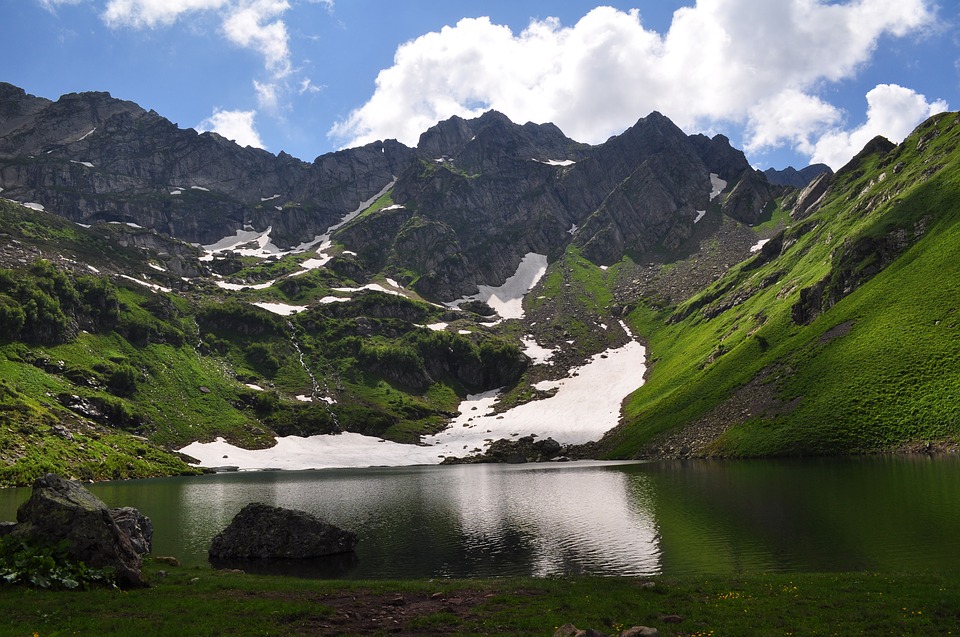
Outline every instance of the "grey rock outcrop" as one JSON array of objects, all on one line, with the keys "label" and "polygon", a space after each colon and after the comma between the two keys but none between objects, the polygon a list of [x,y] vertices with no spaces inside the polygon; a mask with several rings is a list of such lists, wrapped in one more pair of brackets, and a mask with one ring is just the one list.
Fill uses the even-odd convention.
[{"label": "grey rock outcrop", "polygon": [[711,171],[730,181],[731,190],[739,184],[737,197],[724,199],[725,212],[751,223],[773,197],[765,180],[724,137],[687,136],[665,116],[654,112],[620,135],[597,146],[587,146],[568,139],[554,125],[514,124],[502,114],[491,112],[472,120],[456,118],[442,122],[422,135],[416,152],[417,160],[399,176],[392,195],[397,206],[362,218],[340,230],[334,237],[356,251],[369,269],[417,273],[413,286],[424,296],[447,301],[476,293],[479,285],[500,285],[515,272],[525,253],[556,254],[572,241],[586,257],[598,263],[614,263],[626,252],[673,251],[691,237],[698,212],[710,207]]},{"label": "grey rock outcrop", "polygon": [[808,184],[798,193],[792,210],[791,215],[795,220],[800,220],[804,219],[817,211],[824,200],[825,196],[833,182],[833,173],[821,173]]},{"label": "grey rock outcrop", "polygon": [[305,512],[275,507],[261,503],[252,503],[245,506],[225,529],[213,539],[209,552],[210,559],[298,559],[340,554],[353,551],[358,541],[356,534],[339,528]]},{"label": "grey rock outcrop", "polygon": [[275,155],[258,148],[243,147],[216,134],[183,129],[154,112],[101,92],[66,94],[55,102],[29,95],[16,87],[0,83],[0,183],[5,197],[24,202],[35,202],[69,219],[88,224],[103,221],[129,222],[190,242],[209,244],[246,228],[262,232],[272,227],[271,238],[278,246],[287,247],[310,241],[390,183],[412,156],[412,150],[392,140],[320,156],[311,164],[282,153]]},{"label": "grey rock outcrop", "polygon": [[451,457],[445,458],[442,464],[504,463],[511,464],[521,464],[529,462],[544,462],[557,459],[563,453],[564,449],[560,443],[549,437],[541,440],[536,440],[535,436],[531,435],[515,439],[500,439],[493,441],[483,453],[459,458]]},{"label": "grey rock outcrop", "polygon": [[[456,116],[424,131],[415,150],[391,140],[323,155],[308,163],[290,156],[238,145],[218,135],[180,128],[156,113],[103,93],[68,94],[55,101],[34,97],[8,84],[0,84],[0,184],[6,198],[43,204],[46,209],[81,223],[126,222],[191,243],[209,244],[242,231],[269,232],[272,243],[283,249],[312,241],[392,183],[393,205],[356,218],[337,230],[333,238],[359,256],[348,264],[360,274],[386,272],[432,300],[450,301],[477,293],[480,285],[498,286],[512,276],[528,252],[554,257],[572,243],[589,259],[602,265],[616,262],[625,254],[675,254],[691,239],[701,212],[712,208],[744,223],[755,223],[767,209],[774,193],[770,185],[723,136],[686,135],[665,116],[652,112],[626,131],[596,146],[577,143],[552,124],[516,124],[494,110],[470,121]],[[185,247],[152,240],[146,233],[125,234],[126,245],[152,250],[174,278],[198,275],[201,267]],[[729,183],[719,200],[711,201],[711,172]]]},{"label": "grey rock outcrop", "polygon": [[768,182],[761,172],[752,169],[743,173],[724,200],[722,206],[723,213],[734,219],[750,225],[757,223],[765,214],[770,212],[774,204],[774,195]]},{"label": "grey rock outcrop", "polygon": [[95,568],[113,568],[116,573],[118,586],[132,588],[146,586],[141,574],[141,556],[134,547],[130,537],[119,526],[104,503],[80,485],[53,474],[48,474],[34,481],[32,496],[18,509],[16,526],[10,534],[41,545],[53,545],[66,541],[70,557]]}]

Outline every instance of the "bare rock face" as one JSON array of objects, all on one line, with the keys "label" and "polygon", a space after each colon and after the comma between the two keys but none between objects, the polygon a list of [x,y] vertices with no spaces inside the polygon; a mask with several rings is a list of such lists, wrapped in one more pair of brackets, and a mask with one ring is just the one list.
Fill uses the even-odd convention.
[{"label": "bare rock face", "polygon": [[39,544],[56,544],[65,541],[71,558],[95,568],[113,568],[116,572],[118,585],[126,589],[146,586],[140,572],[141,558],[128,536],[119,526],[104,503],[80,485],[53,474],[48,474],[34,481],[32,496],[17,510],[18,523],[11,534]]},{"label": "bare rock face", "polygon": [[235,516],[230,525],[213,539],[209,553],[210,558],[216,560],[245,559],[300,559],[347,553],[353,551],[358,541],[356,534],[339,528],[305,512],[275,507],[261,503],[250,503]]},{"label": "bare rock face", "polygon": [[55,102],[26,94],[23,90],[0,81],[0,187],[4,188],[4,196],[18,201],[40,203],[48,210],[84,224],[108,221],[130,222],[193,243],[212,243],[247,227],[262,231],[271,228],[274,244],[291,247],[313,239],[392,181],[412,155],[412,150],[392,140],[320,156],[311,164],[282,153],[275,155],[257,148],[243,147],[214,133],[203,133],[181,128],[152,111],[102,92],[67,94]]}]

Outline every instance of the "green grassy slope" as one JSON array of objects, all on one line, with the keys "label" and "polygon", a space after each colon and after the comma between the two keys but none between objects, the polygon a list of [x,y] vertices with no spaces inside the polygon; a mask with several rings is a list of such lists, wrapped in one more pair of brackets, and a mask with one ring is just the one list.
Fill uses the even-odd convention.
[{"label": "green grassy slope", "polygon": [[[0,201],[0,231],[5,237],[0,278],[0,485],[26,484],[47,471],[89,480],[166,475],[193,471],[173,450],[196,440],[207,441],[219,436],[247,448],[271,446],[276,435],[309,435],[347,430],[409,443],[444,426],[464,394],[509,384],[520,376],[526,364],[516,342],[479,325],[483,318],[468,312],[457,313],[411,298],[375,291],[355,291],[363,283],[349,277],[362,270],[347,263],[301,273],[305,255],[291,255],[274,262],[234,257],[222,266],[233,281],[267,281],[297,272],[265,289],[223,290],[200,277],[184,281],[149,266],[156,254],[119,247],[109,236],[117,227],[86,229],[52,215]],[[285,317],[255,306],[255,301],[310,306],[309,310]],[[180,289],[167,292],[141,284],[149,279]],[[449,331],[433,331],[424,325],[451,322]]]},{"label": "green grassy slope", "polygon": [[[641,304],[630,317],[638,333],[647,337],[652,365],[647,384],[626,401],[624,423],[602,442],[607,452],[615,456],[640,455],[672,436],[696,455],[800,455],[881,451],[932,443],[960,442],[958,387],[960,363],[960,283],[957,279],[960,250],[960,129],[956,113],[932,118],[890,153],[865,154],[839,173],[823,206],[808,219],[794,220],[782,237],[783,250],[740,263],[710,288],[678,308],[655,309]],[[794,319],[804,290],[819,289],[827,301],[810,323]],[[698,426],[706,431],[697,439]]]}]

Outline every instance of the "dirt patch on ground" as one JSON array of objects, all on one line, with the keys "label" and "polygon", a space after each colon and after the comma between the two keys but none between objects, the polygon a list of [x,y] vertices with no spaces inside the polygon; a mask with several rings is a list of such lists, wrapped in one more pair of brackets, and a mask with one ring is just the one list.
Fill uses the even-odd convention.
[{"label": "dirt patch on ground", "polygon": [[855,323],[853,320],[849,320],[834,327],[826,331],[820,336],[819,341],[822,345],[828,343],[835,339],[843,336],[849,333],[853,327]]},{"label": "dirt patch on ground", "polygon": [[[270,597],[279,600],[302,601],[306,598],[318,605],[316,614],[294,613],[276,618],[279,624],[285,625],[285,634],[293,636],[382,635],[446,635],[463,632],[472,619],[477,619],[476,607],[482,604],[496,604],[495,598],[502,592],[485,589],[430,593],[382,593],[360,590],[348,590],[337,594],[293,593],[256,594],[257,597]],[[515,597],[533,594],[525,591],[510,591],[509,595]]]},{"label": "dirt patch on ground", "polygon": [[707,414],[679,430],[672,431],[651,441],[641,452],[641,457],[671,458],[704,457],[714,455],[713,444],[731,427],[755,417],[772,417],[789,413],[797,407],[800,398],[788,402],[781,399],[777,389],[779,380],[787,371],[781,365],[764,369],[748,383],[735,391],[729,398]]}]

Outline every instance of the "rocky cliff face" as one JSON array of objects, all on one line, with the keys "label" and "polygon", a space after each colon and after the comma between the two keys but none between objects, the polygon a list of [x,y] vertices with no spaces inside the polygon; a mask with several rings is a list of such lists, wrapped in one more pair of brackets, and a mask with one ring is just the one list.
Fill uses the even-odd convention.
[{"label": "rocky cliff face", "polygon": [[313,238],[387,185],[411,156],[410,149],[390,141],[326,155],[309,164],[282,153],[278,157],[260,149],[244,148],[215,134],[182,129],[157,114],[103,93],[68,94],[53,102],[31,96],[8,84],[0,85],[0,184],[6,197],[39,204],[77,222],[128,221],[190,242],[211,243],[246,227],[262,231],[272,226],[271,238],[280,246],[296,245]]},{"label": "rocky cliff face", "polygon": [[[588,146],[569,139],[553,124],[516,124],[493,110],[474,120],[453,117],[424,132],[415,150],[391,140],[325,155],[311,163],[236,144],[214,134],[182,129],[157,114],[103,93],[69,94],[54,102],[32,96],[13,86],[0,83],[0,185],[6,198],[37,203],[76,222],[124,221],[195,243],[210,244],[243,229],[271,232],[271,241],[283,248],[312,240],[395,180],[392,206],[363,215],[337,232],[335,239],[357,253],[365,272],[387,271],[428,297],[446,301],[476,293],[479,285],[499,285],[514,273],[525,253],[556,254],[571,242],[596,263],[613,263],[625,253],[671,252],[690,237],[697,219],[712,205],[739,221],[754,223],[774,196],[769,184],[724,137],[688,136],[657,112],[602,145]],[[714,198],[712,173],[728,183],[724,194]]]},{"label": "rocky cliff face", "polygon": [[420,138],[414,163],[400,176],[393,191],[394,207],[366,217],[336,235],[377,269],[386,268],[410,282],[425,296],[447,300],[475,293],[479,284],[500,285],[513,273],[525,253],[556,254],[572,241],[592,261],[611,264],[629,250],[639,253],[674,250],[692,234],[695,223],[711,204],[711,172],[728,181],[735,198],[719,198],[726,213],[748,223],[756,220],[774,196],[764,177],[751,169],[742,153],[732,148],[725,137],[687,136],[662,114],[653,113],[622,134],[596,147],[585,146],[565,137],[554,125],[515,124],[499,113],[492,112],[474,120],[452,118],[430,129]]}]

